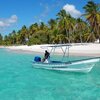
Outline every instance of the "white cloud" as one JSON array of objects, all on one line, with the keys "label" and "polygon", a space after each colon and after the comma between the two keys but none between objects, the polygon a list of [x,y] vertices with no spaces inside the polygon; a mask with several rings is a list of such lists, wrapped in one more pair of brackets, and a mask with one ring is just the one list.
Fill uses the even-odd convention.
[{"label": "white cloud", "polygon": [[16,15],[12,15],[11,18],[8,19],[8,22],[11,23],[16,23],[18,18],[17,17]]},{"label": "white cloud", "polygon": [[10,18],[6,19],[0,19],[0,27],[4,28],[10,26],[15,23],[16,23],[18,19],[16,15],[12,15]]},{"label": "white cloud", "polygon": [[45,7],[44,5],[45,10],[44,11],[41,15],[42,17],[46,17],[47,16],[49,12],[49,8],[47,4]]},{"label": "white cloud", "polygon": [[77,18],[81,16],[81,12],[76,9],[74,5],[66,4],[67,5],[63,6],[63,9],[72,16],[72,17]]},{"label": "white cloud", "polygon": [[0,20],[0,27],[6,27],[11,25],[4,20]]}]

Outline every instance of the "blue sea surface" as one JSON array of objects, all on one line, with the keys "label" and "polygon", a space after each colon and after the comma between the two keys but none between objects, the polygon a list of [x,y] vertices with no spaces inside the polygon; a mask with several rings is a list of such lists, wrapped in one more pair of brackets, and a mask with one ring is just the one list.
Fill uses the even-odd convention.
[{"label": "blue sea surface", "polygon": [[[5,49],[0,49],[0,100],[100,100],[100,62],[97,63],[94,67],[91,72],[86,74],[82,73],[65,72],[59,71],[55,71],[39,69],[33,68],[32,63],[33,58],[35,55],[36,54],[31,54],[19,52],[15,52],[9,51]],[[70,57],[70,59],[78,59],[83,58],[85,57]],[[59,55],[58,57],[54,57],[56,58],[60,57]]]}]

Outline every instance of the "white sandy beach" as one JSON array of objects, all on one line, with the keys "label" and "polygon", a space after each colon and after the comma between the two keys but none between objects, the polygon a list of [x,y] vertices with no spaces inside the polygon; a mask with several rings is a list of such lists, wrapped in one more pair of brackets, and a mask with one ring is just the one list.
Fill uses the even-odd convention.
[{"label": "white sandy beach", "polygon": [[[100,57],[100,44],[96,43],[85,43],[81,45],[79,44],[71,44],[74,46],[70,46],[69,50],[69,54],[75,56],[96,56]],[[44,53],[45,50],[48,50],[50,53],[51,48],[49,48],[45,47],[51,45],[49,44],[46,44],[42,45],[35,45],[29,46],[25,45],[19,46],[11,46],[3,47],[8,49],[11,50],[15,51],[32,52],[30,53],[34,52],[39,53]],[[56,54],[61,54],[62,52],[63,51],[59,48],[56,49]]]}]

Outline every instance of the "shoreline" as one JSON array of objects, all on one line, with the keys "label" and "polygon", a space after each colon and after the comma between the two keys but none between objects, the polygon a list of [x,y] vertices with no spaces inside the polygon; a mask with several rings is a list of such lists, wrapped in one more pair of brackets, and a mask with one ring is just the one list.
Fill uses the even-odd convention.
[{"label": "shoreline", "polygon": [[[81,44],[76,43],[72,44],[72,45],[69,49],[69,55],[72,56],[89,56],[96,57],[100,57],[100,44],[92,43],[83,43]],[[44,54],[44,51],[47,50],[50,52],[51,50],[50,46],[48,49],[47,46],[53,45],[51,44],[45,44],[43,45],[35,45],[29,46],[25,45],[17,46],[3,46],[0,48],[4,48],[11,51],[18,52],[22,52],[32,54],[36,53],[37,54]],[[56,51],[55,49],[55,55],[61,55],[62,53],[61,49],[59,48],[58,47]],[[65,47],[62,48],[65,49]],[[44,48],[41,48],[42,47]]]}]

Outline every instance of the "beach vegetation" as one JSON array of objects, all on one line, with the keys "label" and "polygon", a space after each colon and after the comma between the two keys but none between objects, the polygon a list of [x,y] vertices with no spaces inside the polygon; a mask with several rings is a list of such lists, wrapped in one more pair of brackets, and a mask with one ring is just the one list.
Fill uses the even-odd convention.
[{"label": "beach vegetation", "polygon": [[85,14],[82,14],[86,17],[86,21],[89,23],[91,30],[91,32],[95,34],[95,37],[99,39],[99,43],[100,41],[100,4],[96,4],[96,3],[92,1],[88,1],[88,3],[83,7],[85,11]]}]

